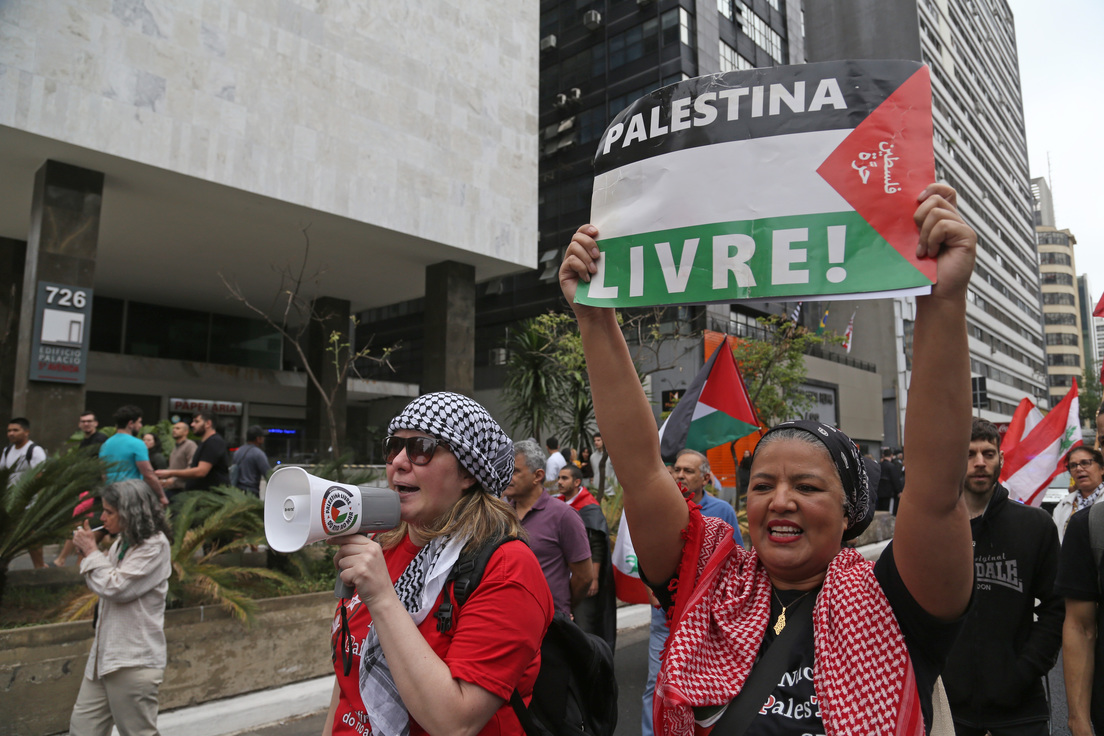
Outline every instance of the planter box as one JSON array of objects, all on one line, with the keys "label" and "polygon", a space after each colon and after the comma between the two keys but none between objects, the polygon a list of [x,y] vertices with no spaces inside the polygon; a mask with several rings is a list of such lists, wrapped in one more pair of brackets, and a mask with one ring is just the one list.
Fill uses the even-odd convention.
[{"label": "planter box", "polygon": [[[318,677],[332,672],[329,643],[331,622],[336,603],[331,591],[257,601],[254,625],[247,629],[223,610],[211,607],[171,610],[164,616],[169,662],[160,691],[159,708],[163,711]],[[93,635],[90,621],[53,624],[0,631],[0,734],[18,736],[65,732],[79,688]]]}]

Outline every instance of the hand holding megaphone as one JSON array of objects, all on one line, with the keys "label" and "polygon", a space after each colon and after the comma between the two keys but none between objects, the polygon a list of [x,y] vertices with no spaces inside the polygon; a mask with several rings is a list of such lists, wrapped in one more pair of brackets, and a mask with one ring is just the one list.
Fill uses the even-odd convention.
[{"label": "hand holding megaphone", "polygon": [[[394,528],[400,522],[400,503],[398,494],[389,489],[338,483],[313,476],[300,467],[281,467],[272,474],[267,485],[264,511],[265,533],[269,546],[277,552],[290,553],[316,541],[355,534],[381,532]],[[352,598],[353,591],[338,578],[334,596],[341,598]]]}]

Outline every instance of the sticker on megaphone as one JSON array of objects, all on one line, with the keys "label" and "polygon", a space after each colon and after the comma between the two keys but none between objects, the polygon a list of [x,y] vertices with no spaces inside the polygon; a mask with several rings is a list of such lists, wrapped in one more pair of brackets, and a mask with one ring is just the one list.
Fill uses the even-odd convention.
[{"label": "sticker on megaphone", "polygon": [[390,489],[336,483],[310,474],[300,467],[282,467],[272,474],[266,490],[264,515],[266,536],[269,546],[277,552],[290,553],[316,541],[346,534],[381,532],[396,527],[400,520],[399,495]]}]

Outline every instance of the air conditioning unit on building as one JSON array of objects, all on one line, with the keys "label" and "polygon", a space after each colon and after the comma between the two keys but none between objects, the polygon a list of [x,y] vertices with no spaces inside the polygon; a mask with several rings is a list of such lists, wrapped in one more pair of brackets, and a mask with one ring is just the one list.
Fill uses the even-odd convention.
[{"label": "air conditioning unit on building", "polygon": [[581,98],[581,92],[580,88],[575,87],[570,89],[566,94],[568,101],[579,101]]},{"label": "air conditioning unit on building", "polygon": [[583,17],[583,24],[588,30],[593,31],[601,27],[602,23],[602,14],[595,10],[588,10]]},{"label": "air conditioning unit on building", "polygon": [[540,50],[544,51],[557,48],[557,40],[556,35],[550,34],[540,39]]},{"label": "air conditioning unit on building", "polygon": [[563,109],[568,103],[568,98],[566,94],[562,93],[558,93],[554,99],[554,107],[557,109]]},{"label": "air conditioning unit on building", "polygon": [[493,366],[501,366],[506,365],[508,356],[506,348],[494,348],[489,351],[489,364]]}]

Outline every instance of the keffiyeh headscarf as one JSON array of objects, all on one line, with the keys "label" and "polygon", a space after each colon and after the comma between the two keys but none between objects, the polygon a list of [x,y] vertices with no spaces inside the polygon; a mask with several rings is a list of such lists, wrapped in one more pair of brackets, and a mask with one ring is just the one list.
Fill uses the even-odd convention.
[{"label": "keffiyeh headscarf", "polygon": [[512,441],[481,404],[463,395],[447,392],[436,392],[419,397],[406,406],[388,425],[388,435],[402,429],[419,430],[448,443],[460,464],[478,480],[484,490],[498,497],[509,483],[513,474],[515,454]]},{"label": "keffiyeh headscarf", "polygon": [[[780,430],[795,429],[807,432],[825,446],[839,475],[846,497],[845,511],[847,516],[848,524],[843,536],[844,541],[856,538],[868,527],[874,517],[874,496],[870,489],[876,486],[880,472],[874,463],[867,463],[850,437],[835,427],[811,420],[796,420],[782,423],[772,428],[764,435],[763,439]],[[765,444],[761,439],[755,453]]]}]

